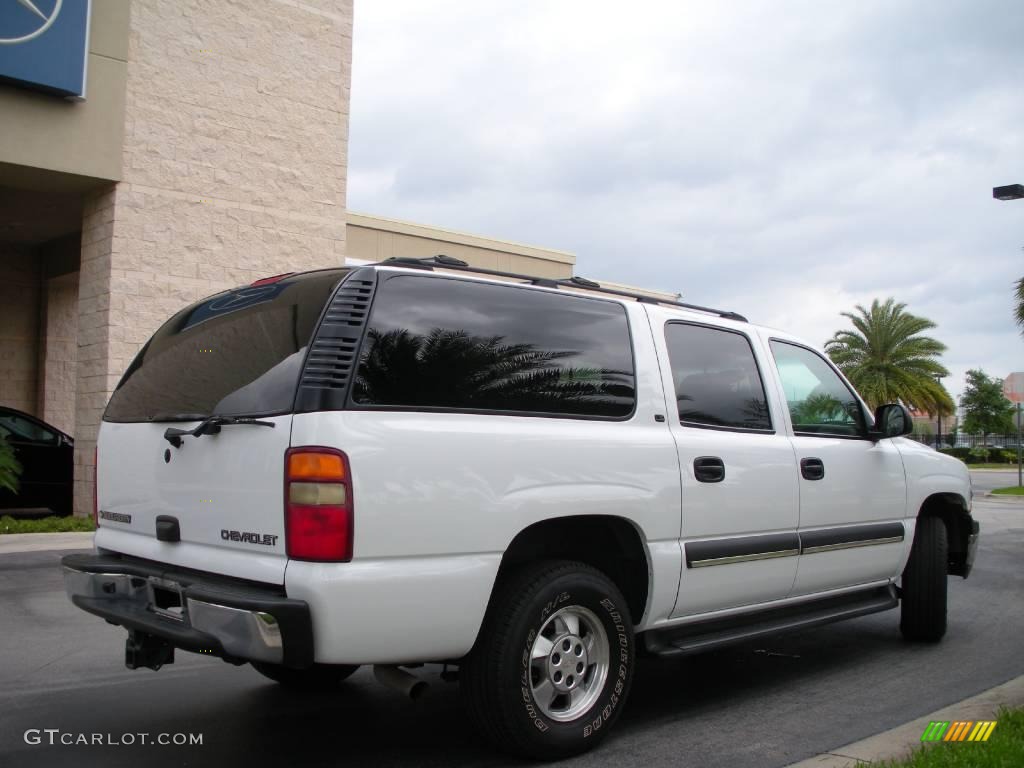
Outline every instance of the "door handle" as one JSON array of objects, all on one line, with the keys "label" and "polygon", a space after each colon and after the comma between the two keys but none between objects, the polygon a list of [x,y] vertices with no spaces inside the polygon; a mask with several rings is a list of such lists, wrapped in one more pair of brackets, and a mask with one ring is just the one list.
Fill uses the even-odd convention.
[{"label": "door handle", "polygon": [[695,477],[699,482],[710,483],[714,483],[723,482],[725,475],[725,468],[723,460],[718,457],[698,457],[694,459],[693,468]]},{"label": "door handle", "polygon": [[802,476],[808,480],[814,481],[823,479],[825,475],[825,470],[823,462],[820,458],[809,457],[801,459],[800,464]]}]

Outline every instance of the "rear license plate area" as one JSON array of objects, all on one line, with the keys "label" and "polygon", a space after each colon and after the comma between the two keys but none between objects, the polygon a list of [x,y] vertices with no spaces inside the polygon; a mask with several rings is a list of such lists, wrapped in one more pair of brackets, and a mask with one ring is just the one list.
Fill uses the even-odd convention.
[{"label": "rear license plate area", "polygon": [[150,580],[149,584],[150,604],[150,610],[159,615],[178,621],[184,621],[182,598],[180,587],[172,582]]}]

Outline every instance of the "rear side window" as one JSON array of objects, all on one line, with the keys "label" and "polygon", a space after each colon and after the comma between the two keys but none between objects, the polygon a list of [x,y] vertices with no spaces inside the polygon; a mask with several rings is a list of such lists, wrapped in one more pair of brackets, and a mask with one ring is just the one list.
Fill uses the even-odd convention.
[{"label": "rear side window", "polygon": [[16,441],[26,441],[54,445],[58,444],[58,434],[32,421],[12,413],[0,412],[0,439],[9,438]]},{"label": "rear side window", "polygon": [[264,285],[243,287],[205,299],[179,312],[157,331],[129,367],[112,396],[104,416],[107,421],[191,420],[213,415],[262,415],[292,411],[297,381],[310,339],[324,306],[345,270],[331,270],[305,274]]},{"label": "rear side window", "polygon": [[595,417],[625,417],[632,413],[635,401],[632,351],[625,309],[617,303],[521,288],[434,277],[399,275],[386,279],[377,291],[351,397],[357,405]]},{"label": "rear side window", "polygon": [[679,419],[682,424],[691,426],[764,431],[771,431],[772,427],[763,384],[749,340],[743,334],[723,329],[679,323],[668,323],[665,333],[675,388]]}]

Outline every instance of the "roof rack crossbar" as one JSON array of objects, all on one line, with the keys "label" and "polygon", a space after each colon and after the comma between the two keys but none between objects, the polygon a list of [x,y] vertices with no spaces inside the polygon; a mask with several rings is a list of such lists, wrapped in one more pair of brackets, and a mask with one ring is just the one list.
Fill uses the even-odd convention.
[{"label": "roof rack crossbar", "polygon": [[611,295],[631,298],[643,303],[656,304],[675,307],[716,315],[725,319],[748,322],[747,318],[738,313],[670,299],[662,299],[648,294],[620,289],[605,287],[594,281],[578,276],[567,278],[547,278],[524,274],[472,266],[462,260],[441,254],[436,256],[422,258],[404,257],[392,257],[375,264],[383,266],[400,266],[431,271],[435,268],[447,269],[521,280],[533,285],[552,288],[567,287],[593,291]]}]

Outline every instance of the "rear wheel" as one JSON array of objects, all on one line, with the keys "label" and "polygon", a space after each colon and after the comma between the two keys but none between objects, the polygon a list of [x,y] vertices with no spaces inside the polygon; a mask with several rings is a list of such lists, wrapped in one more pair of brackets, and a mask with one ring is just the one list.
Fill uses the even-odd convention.
[{"label": "rear wheel", "polygon": [[940,518],[926,517],[918,519],[910,556],[902,578],[901,617],[900,629],[905,639],[913,641],[936,642],[944,636],[947,626],[947,591],[948,547],[946,526]]},{"label": "rear wheel", "polygon": [[529,564],[504,580],[497,588],[476,645],[460,668],[460,685],[469,718],[486,737],[502,750],[533,758],[551,760],[582,753],[595,746],[606,735],[621,713],[632,680],[635,651],[632,627],[622,594],[606,576],[585,564],[562,561]]},{"label": "rear wheel", "polygon": [[304,669],[293,669],[279,665],[255,661],[251,663],[254,669],[266,677],[288,688],[307,691],[330,690],[338,686],[341,682],[349,677],[358,669],[358,665],[341,665],[315,664],[311,667]]}]

